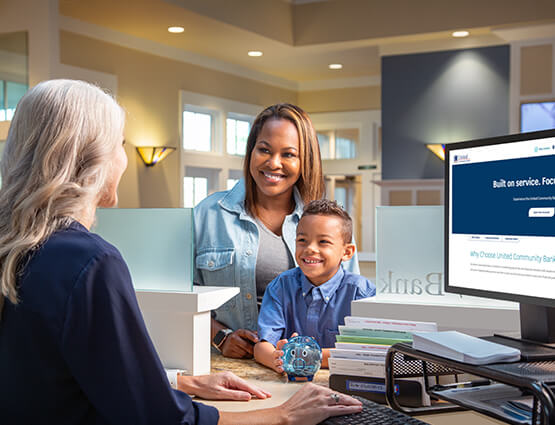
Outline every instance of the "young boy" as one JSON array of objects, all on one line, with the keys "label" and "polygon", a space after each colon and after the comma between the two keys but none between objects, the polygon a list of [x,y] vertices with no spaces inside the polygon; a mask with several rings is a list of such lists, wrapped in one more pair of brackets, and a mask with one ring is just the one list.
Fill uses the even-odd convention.
[{"label": "young boy", "polygon": [[281,356],[283,355],[282,347],[294,333],[313,337],[323,349],[322,367],[327,367],[330,347],[334,346],[339,324],[344,324],[344,317],[350,315],[352,300],[375,296],[375,285],[362,276],[345,271],[341,266],[342,261],[351,259],[356,249],[352,242],[352,221],[348,214],[334,201],[324,199],[310,202],[305,208],[297,227],[296,248],[295,257],[299,267],[287,271],[281,274],[268,285],[264,295],[258,321],[258,332],[259,342],[255,345],[254,354],[256,360],[280,373],[283,372]]}]

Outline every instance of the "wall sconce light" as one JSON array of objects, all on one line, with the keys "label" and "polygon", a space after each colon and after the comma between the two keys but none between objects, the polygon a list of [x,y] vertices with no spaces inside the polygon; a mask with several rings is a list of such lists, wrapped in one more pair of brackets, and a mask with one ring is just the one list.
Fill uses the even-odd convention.
[{"label": "wall sconce light", "polygon": [[443,161],[445,160],[445,145],[443,144],[428,144],[425,146]]},{"label": "wall sconce light", "polygon": [[146,166],[153,166],[157,163],[160,162],[176,149],[173,147],[153,147],[141,146],[136,148],[139,154]]}]

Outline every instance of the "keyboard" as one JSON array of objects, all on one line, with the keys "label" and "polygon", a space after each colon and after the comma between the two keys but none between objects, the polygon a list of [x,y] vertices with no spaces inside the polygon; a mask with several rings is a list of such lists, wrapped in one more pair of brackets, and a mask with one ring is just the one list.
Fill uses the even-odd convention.
[{"label": "keyboard", "polygon": [[413,425],[428,425],[427,423],[392,409],[384,405],[379,404],[359,396],[353,395],[352,397],[357,399],[362,402],[363,408],[360,413],[331,417],[320,423],[319,425],[369,425],[373,424],[394,425],[408,424]]}]

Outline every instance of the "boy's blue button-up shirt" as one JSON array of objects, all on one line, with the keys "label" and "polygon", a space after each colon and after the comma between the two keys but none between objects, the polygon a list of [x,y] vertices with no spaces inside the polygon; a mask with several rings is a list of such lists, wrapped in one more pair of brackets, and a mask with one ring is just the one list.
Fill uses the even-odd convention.
[{"label": "boy's blue button-up shirt", "polygon": [[351,314],[351,301],[374,296],[376,291],[375,285],[364,277],[347,271],[340,267],[336,274],[328,281],[319,286],[312,285],[298,266],[281,274],[269,284],[264,295],[261,309],[258,320],[258,335],[260,340],[265,340],[275,345],[281,339],[290,338],[292,333],[296,332],[301,335],[314,337],[322,348],[334,347],[339,325],[344,324],[344,317]]}]

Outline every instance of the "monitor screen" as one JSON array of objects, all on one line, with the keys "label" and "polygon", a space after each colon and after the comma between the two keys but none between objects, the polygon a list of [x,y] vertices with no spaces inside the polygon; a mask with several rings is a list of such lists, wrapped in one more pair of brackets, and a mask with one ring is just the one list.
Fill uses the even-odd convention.
[{"label": "monitor screen", "polygon": [[520,302],[551,307],[555,306],[555,131],[549,130],[446,145],[445,272],[446,291]]}]

